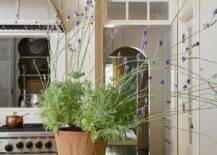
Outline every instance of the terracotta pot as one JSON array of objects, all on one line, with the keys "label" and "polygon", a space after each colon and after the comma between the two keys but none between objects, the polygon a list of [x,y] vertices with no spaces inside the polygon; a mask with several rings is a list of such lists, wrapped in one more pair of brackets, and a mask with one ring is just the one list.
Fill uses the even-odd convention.
[{"label": "terracotta pot", "polygon": [[92,142],[92,140],[89,133],[85,132],[81,132],[65,131],[59,131],[56,135],[55,133],[55,138],[57,147],[58,155],[105,155],[107,142],[101,139],[97,140],[96,142]]}]

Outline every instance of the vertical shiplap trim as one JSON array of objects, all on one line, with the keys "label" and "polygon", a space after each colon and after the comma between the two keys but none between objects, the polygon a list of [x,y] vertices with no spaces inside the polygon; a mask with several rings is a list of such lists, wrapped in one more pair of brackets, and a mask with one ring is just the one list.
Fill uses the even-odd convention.
[{"label": "vertical shiplap trim", "polygon": [[147,1],[147,20],[150,21],[150,1]]},{"label": "vertical shiplap trim", "polygon": [[126,20],[129,20],[129,3],[130,2],[126,1],[126,7],[125,5],[126,9]]},{"label": "vertical shiplap trim", "polygon": [[[178,97],[179,93],[178,94],[179,88],[179,75],[178,71],[179,67],[178,69],[179,61],[178,57],[179,53],[179,48],[177,45],[177,52],[176,50],[177,56],[177,63],[176,61],[177,65],[176,70],[177,70],[176,77],[176,82],[177,86],[176,91],[177,91],[176,96],[177,94],[176,105],[176,109],[177,107],[176,114],[176,129],[177,127],[176,132],[177,130],[176,135],[176,139],[177,155],[179,155],[179,129],[178,131],[179,127],[179,107],[178,109],[179,105],[179,101]],[[176,36],[176,41],[179,42],[179,37],[178,39],[179,33],[179,21],[177,17],[176,28],[177,29]],[[177,0],[177,8],[176,12],[178,12],[179,8],[179,0]]]}]

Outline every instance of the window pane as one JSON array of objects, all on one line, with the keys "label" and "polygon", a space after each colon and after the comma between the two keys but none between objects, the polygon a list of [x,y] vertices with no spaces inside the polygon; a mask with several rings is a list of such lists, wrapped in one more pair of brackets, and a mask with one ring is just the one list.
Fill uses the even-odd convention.
[{"label": "window pane", "polygon": [[124,2],[108,2],[107,11],[107,15],[109,20],[125,20],[126,18],[126,3]]},{"label": "window pane", "polygon": [[129,19],[132,20],[146,20],[147,18],[147,3],[145,2],[129,2]]},{"label": "window pane", "polygon": [[150,19],[153,20],[168,20],[169,18],[169,6],[168,2],[150,2]]}]

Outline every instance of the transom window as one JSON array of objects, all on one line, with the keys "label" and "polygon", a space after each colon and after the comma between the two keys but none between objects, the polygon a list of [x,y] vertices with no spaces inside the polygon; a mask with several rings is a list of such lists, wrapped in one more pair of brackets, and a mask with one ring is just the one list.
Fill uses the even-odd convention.
[{"label": "transom window", "polygon": [[107,19],[110,20],[169,20],[169,0],[108,0],[107,7]]}]

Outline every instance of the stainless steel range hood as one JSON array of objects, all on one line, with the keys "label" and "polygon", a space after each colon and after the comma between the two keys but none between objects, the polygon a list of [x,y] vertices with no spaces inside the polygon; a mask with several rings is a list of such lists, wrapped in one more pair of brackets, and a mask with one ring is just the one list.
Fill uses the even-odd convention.
[{"label": "stainless steel range hood", "polygon": [[48,30],[52,32],[55,31],[60,31],[64,30],[62,28],[61,21],[58,17],[57,11],[56,10],[51,0],[1,0],[0,3],[0,31],[44,31]]}]

